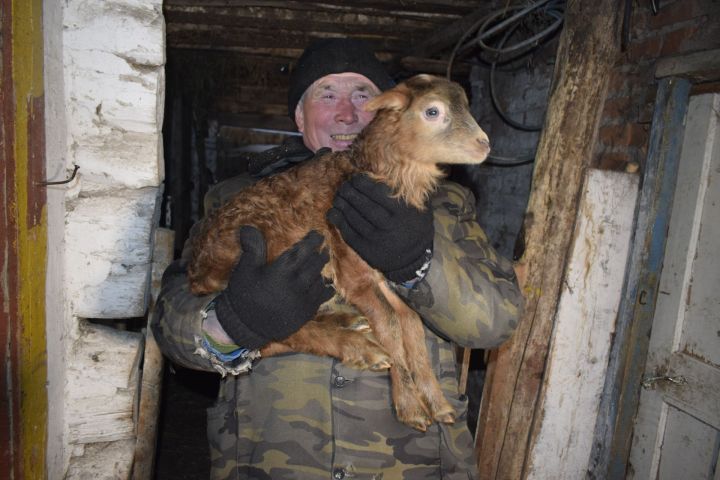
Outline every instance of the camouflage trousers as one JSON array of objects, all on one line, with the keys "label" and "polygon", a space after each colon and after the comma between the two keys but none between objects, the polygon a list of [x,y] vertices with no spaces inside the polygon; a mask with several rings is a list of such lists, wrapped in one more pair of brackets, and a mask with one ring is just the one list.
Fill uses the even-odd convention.
[{"label": "camouflage trousers", "polygon": [[302,354],[291,354],[260,360],[251,373],[224,379],[216,406],[208,410],[208,435],[210,441],[213,479],[313,480],[318,479],[452,480],[477,478],[472,438],[466,426],[467,401],[458,395],[454,357],[451,345],[426,330],[428,350],[443,390],[459,416],[455,425],[432,425],[425,434],[399,423],[392,413],[389,375],[385,372],[360,371],[347,367],[332,359]]}]

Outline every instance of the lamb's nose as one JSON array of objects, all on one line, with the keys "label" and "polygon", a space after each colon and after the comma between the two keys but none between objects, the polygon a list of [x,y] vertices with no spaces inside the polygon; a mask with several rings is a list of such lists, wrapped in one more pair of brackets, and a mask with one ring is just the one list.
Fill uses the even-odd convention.
[{"label": "lamb's nose", "polygon": [[490,148],[490,144],[488,139],[486,138],[478,138],[477,140],[481,145],[482,146],[487,147],[488,149]]}]

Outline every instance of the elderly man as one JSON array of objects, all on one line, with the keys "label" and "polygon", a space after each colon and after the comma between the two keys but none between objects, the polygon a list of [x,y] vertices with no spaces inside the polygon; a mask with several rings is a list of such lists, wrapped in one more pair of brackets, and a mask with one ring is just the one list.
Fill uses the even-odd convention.
[{"label": "elderly man", "polygon": [[[332,291],[324,285],[320,272],[328,257],[317,250],[320,239],[311,233],[269,265],[264,260],[264,238],[257,230],[246,232],[240,239],[244,252],[225,290],[216,296],[198,297],[189,294],[186,277],[187,252],[167,269],[151,326],[163,352],[173,361],[190,368],[218,371],[224,376],[216,405],[208,411],[208,435],[211,448],[212,478],[223,479],[465,479],[477,476],[471,436],[466,426],[467,399],[458,394],[452,342],[472,348],[491,348],[508,338],[516,323],[522,301],[511,264],[493,251],[475,220],[474,201],[469,191],[448,182],[442,184],[425,214],[391,197],[387,187],[357,175],[342,186],[327,217],[338,228],[346,241],[372,266],[381,271],[425,321],[428,350],[445,395],[459,413],[455,425],[434,424],[423,434],[397,421],[392,413],[388,372],[355,371],[333,359],[298,353],[260,359],[258,349],[272,340],[287,337],[313,317],[319,305],[330,298]],[[374,116],[362,110],[363,103],[394,84],[379,61],[363,42],[350,39],[329,39],[311,44],[300,58],[290,80],[288,107],[303,138],[259,154],[249,165],[250,175],[226,180],[209,192],[205,208],[214,208],[244,186],[309,158],[322,149],[345,150]]]}]

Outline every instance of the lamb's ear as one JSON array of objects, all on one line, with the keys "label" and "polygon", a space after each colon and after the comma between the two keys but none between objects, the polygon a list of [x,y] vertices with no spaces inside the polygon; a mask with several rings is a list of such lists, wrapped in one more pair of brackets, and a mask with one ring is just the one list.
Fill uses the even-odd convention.
[{"label": "lamb's ear", "polygon": [[383,109],[402,110],[406,109],[410,102],[409,89],[403,85],[400,85],[373,98],[363,105],[363,109],[367,112],[377,111]]}]

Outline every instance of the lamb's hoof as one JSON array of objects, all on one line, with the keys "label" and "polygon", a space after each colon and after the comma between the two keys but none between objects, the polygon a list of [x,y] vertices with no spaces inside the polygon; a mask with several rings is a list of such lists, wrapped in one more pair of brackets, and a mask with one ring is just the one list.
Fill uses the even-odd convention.
[{"label": "lamb's hoof", "polygon": [[432,420],[427,411],[419,405],[414,408],[405,409],[396,407],[396,415],[399,421],[408,426],[422,432],[427,431],[427,428],[432,424]]},{"label": "lamb's hoof", "polygon": [[347,325],[346,328],[359,332],[364,333],[368,333],[372,331],[372,329],[366,318],[362,316],[358,316],[354,318],[354,321]]},{"label": "lamb's hoof", "polygon": [[341,328],[362,333],[368,333],[372,331],[372,329],[367,319],[367,318],[356,312],[333,312],[332,320],[338,324]]},{"label": "lamb's hoof", "polygon": [[387,370],[392,366],[389,356],[387,359],[383,359],[376,363],[371,365],[369,369],[372,371],[382,371]]},{"label": "lamb's hoof", "polygon": [[439,423],[450,424],[454,424],[456,420],[456,415],[453,409],[448,412],[441,412],[435,413],[433,417],[435,421]]},{"label": "lamb's hoof", "polygon": [[[437,423],[454,424],[456,420],[456,413],[454,409],[442,393],[438,390],[437,392],[430,391],[428,396],[423,396],[426,404],[432,413],[432,417]],[[436,393],[436,395],[432,395],[432,393]]]},{"label": "lamb's hoof", "polygon": [[392,362],[389,356],[380,345],[368,338],[364,338],[364,343],[361,347],[350,351],[350,355],[346,355],[342,360],[343,364],[362,370],[381,371],[387,370],[392,366]]},{"label": "lamb's hoof", "polygon": [[430,417],[420,412],[415,413],[417,414],[409,415],[402,415],[398,414],[398,418],[401,422],[410,427],[421,432],[426,432],[428,427],[433,423]]}]

